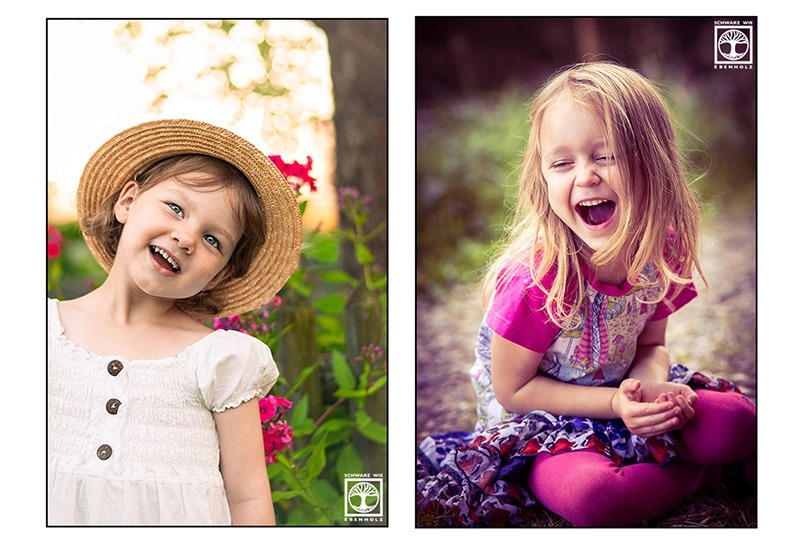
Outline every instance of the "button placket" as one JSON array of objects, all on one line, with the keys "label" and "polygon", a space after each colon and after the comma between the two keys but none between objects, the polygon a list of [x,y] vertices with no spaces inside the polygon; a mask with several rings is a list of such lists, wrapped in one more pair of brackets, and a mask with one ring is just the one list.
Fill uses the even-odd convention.
[{"label": "button placket", "polygon": [[116,358],[108,362],[106,366],[107,376],[106,381],[102,386],[102,391],[105,395],[105,401],[102,401],[104,409],[102,425],[100,445],[96,448],[96,455],[98,460],[105,461],[111,458],[119,444],[122,419],[118,415],[122,404],[120,392],[121,386],[125,384],[126,375],[121,376],[125,368],[124,363]]}]

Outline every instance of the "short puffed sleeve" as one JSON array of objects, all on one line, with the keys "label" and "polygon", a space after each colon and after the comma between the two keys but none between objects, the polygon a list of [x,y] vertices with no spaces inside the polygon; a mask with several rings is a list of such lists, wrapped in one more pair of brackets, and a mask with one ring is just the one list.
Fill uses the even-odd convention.
[{"label": "short puffed sleeve", "polygon": [[201,347],[196,354],[198,384],[202,401],[212,412],[221,412],[225,409],[235,407],[255,397],[264,397],[278,379],[279,373],[268,346],[255,338],[239,332],[218,330],[205,339],[206,345]]},{"label": "short puffed sleeve", "polygon": [[[519,266],[507,276],[499,281],[486,315],[486,323],[496,333],[507,340],[537,353],[545,353],[560,329],[550,319],[545,309],[546,294],[534,284],[529,268],[525,266]],[[553,274],[543,279],[543,284],[551,285]]]}]

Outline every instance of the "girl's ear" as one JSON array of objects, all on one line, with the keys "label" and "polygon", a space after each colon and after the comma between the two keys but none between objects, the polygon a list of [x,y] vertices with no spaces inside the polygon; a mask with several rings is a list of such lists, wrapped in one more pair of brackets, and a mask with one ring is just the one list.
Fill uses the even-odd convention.
[{"label": "girl's ear", "polygon": [[126,223],[131,205],[132,205],[139,191],[139,185],[135,180],[131,180],[124,185],[114,206],[114,211],[117,221],[122,224]]}]

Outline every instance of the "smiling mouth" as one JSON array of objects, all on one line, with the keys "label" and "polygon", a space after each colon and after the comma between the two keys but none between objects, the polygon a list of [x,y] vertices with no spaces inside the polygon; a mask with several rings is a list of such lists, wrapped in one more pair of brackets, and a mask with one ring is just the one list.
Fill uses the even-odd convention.
[{"label": "smiling mouth", "polygon": [[595,199],[581,202],[575,208],[580,217],[589,225],[594,226],[600,225],[608,221],[613,217],[616,207],[616,202],[603,199]]},{"label": "smiling mouth", "polygon": [[181,269],[178,263],[164,250],[156,246],[149,246],[150,250],[157,263],[165,268],[174,272],[174,273],[178,273]]}]

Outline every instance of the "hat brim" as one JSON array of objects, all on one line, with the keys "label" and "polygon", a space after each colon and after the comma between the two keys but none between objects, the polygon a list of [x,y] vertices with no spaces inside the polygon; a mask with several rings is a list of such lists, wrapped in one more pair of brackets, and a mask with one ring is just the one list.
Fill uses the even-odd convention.
[{"label": "hat brim", "polygon": [[[80,179],[77,194],[77,208],[79,220],[92,216],[109,196],[116,193],[140,171],[161,159],[184,154],[202,154],[221,159],[238,168],[251,182],[264,207],[266,222],[266,240],[255,256],[247,274],[243,277],[222,282],[213,291],[222,308],[214,316],[223,317],[252,310],[272,299],[297,267],[302,243],[302,229],[300,208],[290,185],[279,170],[267,156],[246,140],[228,130],[203,122],[179,119],[169,119],[143,123],[121,132],[102,145],[90,158]],[[115,258],[93,236],[84,235],[92,255],[108,273]],[[181,300],[177,304],[189,314],[198,317],[210,315],[194,309],[188,302]]]}]

